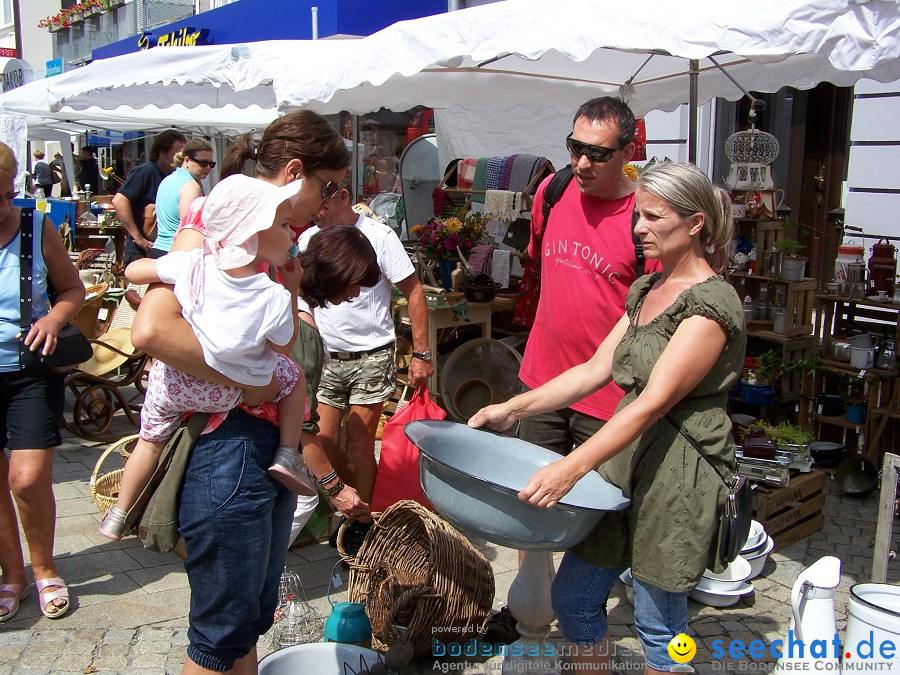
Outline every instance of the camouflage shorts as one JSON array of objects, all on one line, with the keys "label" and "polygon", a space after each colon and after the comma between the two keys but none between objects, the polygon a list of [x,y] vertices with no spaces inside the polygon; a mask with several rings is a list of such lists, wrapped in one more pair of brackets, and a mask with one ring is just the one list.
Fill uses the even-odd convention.
[{"label": "camouflage shorts", "polygon": [[394,394],[396,377],[395,345],[391,343],[389,347],[356,360],[341,360],[334,358],[325,364],[318,392],[318,401],[336,408],[343,409],[351,405],[369,405],[384,402]]}]

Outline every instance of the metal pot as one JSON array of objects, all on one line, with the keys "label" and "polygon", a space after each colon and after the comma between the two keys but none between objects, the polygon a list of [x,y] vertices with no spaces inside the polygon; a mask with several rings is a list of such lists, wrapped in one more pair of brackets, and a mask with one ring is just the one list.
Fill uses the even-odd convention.
[{"label": "metal pot", "polygon": [[843,362],[849,362],[851,357],[851,349],[852,345],[849,341],[842,339],[837,339],[832,341],[831,346],[831,354],[834,359]]},{"label": "metal pot", "polygon": [[848,337],[847,340],[852,347],[861,348],[870,348],[874,346],[874,337],[868,333],[861,333]]},{"label": "metal pot", "polygon": [[875,366],[876,347],[863,348],[852,346],[850,362],[852,368],[861,369],[868,369]]},{"label": "metal pot", "polygon": [[861,456],[857,456],[845,460],[838,466],[835,477],[837,485],[847,496],[863,498],[872,493],[878,487],[878,470],[871,461]]}]

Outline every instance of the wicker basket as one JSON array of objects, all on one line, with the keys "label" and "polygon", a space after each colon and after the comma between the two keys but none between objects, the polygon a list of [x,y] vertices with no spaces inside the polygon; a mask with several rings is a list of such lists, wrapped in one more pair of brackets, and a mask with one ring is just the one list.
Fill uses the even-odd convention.
[{"label": "wicker basket", "polygon": [[349,601],[363,603],[372,625],[373,649],[384,650],[400,641],[412,644],[417,657],[431,653],[432,640],[461,643],[477,637],[492,607],[495,587],[491,565],[463,536],[443,520],[414,501],[400,501],[377,516],[351,567],[348,589]]},{"label": "wicker basket", "polygon": [[125,462],[128,458],[136,445],[138,438],[137,434],[124,438],[110,445],[99,458],[95,466],[90,479],[90,491],[91,497],[100,512],[104,512],[116,503],[121,480],[124,470],[120,468],[100,475],[101,468],[108,456],[117,451]]},{"label": "wicker basket", "polygon": [[86,297],[95,294],[89,299],[85,303],[71,319],[71,323],[77,327],[88,339],[93,339],[97,337],[99,332],[98,320],[99,312],[103,302],[104,295],[108,288],[106,282],[86,287],[85,291]]}]

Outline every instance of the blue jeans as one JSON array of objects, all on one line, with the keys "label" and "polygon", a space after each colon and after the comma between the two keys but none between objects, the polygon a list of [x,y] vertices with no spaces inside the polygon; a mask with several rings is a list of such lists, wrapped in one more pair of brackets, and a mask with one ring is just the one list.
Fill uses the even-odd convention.
[{"label": "blue jeans", "polygon": [[185,564],[191,591],[188,657],[199,666],[219,672],[230,670],[237,660],[247,655],[259,639],[272,626],[296,498],[293,494],[267,474],[278,443],[278,430],[274,425],[234,409],[218,429],[198,439],[185,474],[179,508],[180,531],[185,540],[188,557]]},{"label": "blue jeans", "polygon": [[[624,569],[614,570],[596,567],[582,560],[569,550],[564,556],[552,586],[552,604],[562,632],[566,639],[576,645],[583,646],[594,645],[607,634],[608,627],[606,605],[611,588]],[[673,593],[634,579],[634,621],[645,655],[646,664],[655,670],[670,671],[676,664],[668,654],[668,645],[674,636],[687,630],[689,592]]]}]

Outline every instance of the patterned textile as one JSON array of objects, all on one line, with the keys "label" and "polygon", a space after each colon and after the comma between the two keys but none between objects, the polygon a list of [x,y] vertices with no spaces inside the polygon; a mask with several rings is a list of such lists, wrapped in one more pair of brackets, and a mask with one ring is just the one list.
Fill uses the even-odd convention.
[{"label": "patterned textile", "polygon": [[457,171],[457,188],[463,190],[472,189],[474,182],[476,169],[478,158],[465,158],[459,160]]},{"label": "patterned textile", "polygon": [[509,190],[510,179],[512,172],[513,165],[518,155],[514,154],[504,158],[501,167],[501,175],[499,189],[504,190]]},{"label": "patterned textile", "polygon": [[509,190],[521,192],[524,191],[535,172],[546,162],[545,158],[539,157],[532,155],[522,154],[517,155],[512,167],[509,185]]},{"label": "patterned textile", "polygon": [[491,276],[500,288],[508,288],[510,279],[511,252],[507,250],[497,248],[493,252],[491,258]]},{"label": "patterned textile", "polygon": [[500,178],[501,174],[501,167],[504,157],[492,157],[488,159],[486,170],[485,189],[488,190],[495,190],[499,189]]},{"label": "patterned textile", "polygon": [[[472,189],[476,191],[484,191],[486,188],[486,181],[488,158],[477,158],[476,169]],[[471,198],[473,202],[484,203],[484,194],[473,194]]]},{"label": "patterned textile", "polygon": [[485,209],[484,211],[487,216],[507,223],[512,222],[518,218],[521,210],[521,193],[501,190],[497,190],[487,189],[485,196]]},{"label": "patterned textile", "polygon": [[490,274],[491,270],[491,255],[493,251],[498,246],[495,244],[489,244],[479,244],[475,246],[469,256],[468,260],[471,267],[478,273]]},{"label": "patterned textile", "polygon": [[513,324],[528,329],[533,326],[536,314],[540,293],[540,267],[532,260],[528,260],[524,267],[522,279],[520,285],[520,294],[513,312]]}]

